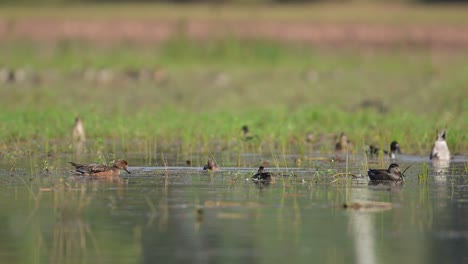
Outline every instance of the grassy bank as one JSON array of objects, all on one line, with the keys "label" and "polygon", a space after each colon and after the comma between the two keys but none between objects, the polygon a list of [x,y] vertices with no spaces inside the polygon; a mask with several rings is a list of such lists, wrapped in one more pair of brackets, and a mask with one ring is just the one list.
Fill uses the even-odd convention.
[{"label": "grassy bank", "polygon": [[[135,139],[164,146],[174,145],[207,151],[228,150],[240,140],[240,127],[246,123],[260,138],[252,144],[291,151],[302,151],[306,133],[311,131],[318,135],[346,131],[358,146],[367,143],[387,145],[392,139],[397,139],[408,153],[426,155],[432,145],[436,129],[449,128],[448,141],[453,152],[465,154],[468,148],[467,131],[468,94],[465,86],[467,82],[468,60],[464,54],[436,53],[426,51],[398,50],[371,52],[318,50],[302,46],[289,46],[258,41],[245,42],[230,40],[194,43],[181,38],[155,47],[127,45],[102,46],[83,43],[65,42],[50,46],[44,46],[27,43],[3,43],[0,53],[3,64],[15,69],[26,69],[28,78],[23,81],[2,83],[0,141],[2,153],[21,145],[32,145],[58,151],[69,150],[70,131],[75,115],[83,116],[88,137],[97,147],[110,139],[128,146],[125,149],[138,151],[142,145],[128,143]],[[128,74],[143,69],[164,73],[160,79],[131,79]],[[333,138],[320,149],[326,152],[332,150]],[[97,77],[103,70],[110,76],[103,80]],[[86,72],[94,72],[93,78],[87,77]]]},{"label": "grassy bank", "polygon": [[[366,143],[376,144],[385,147],[392,140],[397,139],[403,147],[406,154],[426,155],[434,142],[435,129],[449,126],[448,143],[454,153],[465,153],[467,148],[466,123],[462,118],[454,118],[445,122],[435,122],[429,118],[398,111],[383,115],[368,111],[350,113],[332,108],[304,107],[291,111],[284,107],[259,109],[253,108],[239,112],[212,111],[196,113],[164,109],[154,112],[142,112],[132,115],[124,113],[96,113],[96,111],[81,111],[90,143],[90,151],[95,150],[112,151],[111,146],[116,143],[121,151],[144,152],[147,145],[158,146],[159,150],[169,151],[175,149],[184,151],[189,150],[197,152],[240,151],[247,145],[254,146],[256,150],[269,152],[303,153],[311,150],[310,144],[305,142],[306,134],[312,131],[320,144],[312,150],[332,154],[335,140],[333,135],[320,141],[321,136],[346,131],[356,147],[354,153],[363,154],[362,146]],[[39,112],[29,109],[18,111],[2,111],[2,150],[4,154],[13,149],[27,149],[51,151],[59,153],[71,151],[71,129],[75,112],[62,109],[50,109]],[[249,125],[250,129],[258,138],[248,142],[243,141],[240,128],[245,124]]]}]

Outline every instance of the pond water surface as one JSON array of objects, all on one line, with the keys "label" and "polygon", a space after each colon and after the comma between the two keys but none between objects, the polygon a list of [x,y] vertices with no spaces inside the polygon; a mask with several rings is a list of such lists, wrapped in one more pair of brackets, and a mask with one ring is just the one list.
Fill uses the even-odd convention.
[{"label": "pond water surface", "polygon": [[[223,166],[221,172],[209,173],[198,167],[187,167],[180,161],[173,167],[149,167],[137,156],[129,156],[131,175],[123,171],[121,177],[110,179],[92,179],[71,175],[66,163],[49,173],[32,169],[28,160],[18,162],[14,169],[4,160],[0,165],[0,253],[0,263],[278,263],[468,263],[468,188],[467,161],[462,157],[457,158],[447,167],[435,169],[429,161],[419,157],[407,157],[397,161],[403,169],[409,166],[404,183],[369,184],[367,177],[352,179],[333,176],[346,171],[358,176],[366,174],[366,163],[359,159],[343,162],[315,161],[298,163],[293,156],[284,157],[285,165],[266,166],[276,176],[274,182],[268,185],[256,185],[249,179],[256,171],[257,162],[246,167]],[[370,168],[380,168],[379,162],[368,162]],[[428,177],[423,176],[427,161]],[[259,158],[252,154],[252,160]],[[389,160],[382,165],[388,166]]]}]

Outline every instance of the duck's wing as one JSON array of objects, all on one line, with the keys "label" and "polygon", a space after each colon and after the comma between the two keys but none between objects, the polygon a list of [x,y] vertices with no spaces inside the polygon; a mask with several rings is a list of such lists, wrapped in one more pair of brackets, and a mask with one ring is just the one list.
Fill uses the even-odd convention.
[{"label": "duck's wing", "polygon": [[69,163],[76,168],[82,166],[83,166],[83,164],[79,164],[74,162],[67,162]]},{"label": "duck's wing", "polygon": [[256,173],[252,178],[253,181],[260,181],[264,180],[264,173]]},{"label": "duck's wing", "polygon": [[83,174],[90,173],[94,173],[101,172],[109,170],[109,167],[103,164],[80,164],[72,162],[69,162],[71,165],[75,167],[77,173],[78,172]]},{"label": "duck's wing", "polygon": [[258,174],[254,175],[255,179],[261,181],[265,181],[271,179],[271,173],[269,172],[264,172],[260,173],[256,173]]},{"label": "duck's wing", "polygon": [[368,175],[371,180],[385,180],[386,178],[386,170],[374,169],[369,169],[368,171]]},{"label": "duck's wing", "polygon": [[256,181],[259,180],[259,173],[256,173],[256,174],[252,176],[252,180]]},{"label": "duck's wing", "polygon": [[270,172],[266,172],[262,174],[262,178],[266,180],[271,178],[272,174]]},{"label": "duck's wing", "polygon": [[87,172],[95,173],[107,171],[111,169],[109,166],[102,164],[90,164],[86,165]]},{"label": "duck's wing", "polygon": [[[75,167],[76,172],[83,174],[84,173],[88,173],[89,171],[87,167],[90,165],[85,164],[81,164],[73,162],[69,162],[71,165]],[[92,163],[91,165],[93,165]]]}]

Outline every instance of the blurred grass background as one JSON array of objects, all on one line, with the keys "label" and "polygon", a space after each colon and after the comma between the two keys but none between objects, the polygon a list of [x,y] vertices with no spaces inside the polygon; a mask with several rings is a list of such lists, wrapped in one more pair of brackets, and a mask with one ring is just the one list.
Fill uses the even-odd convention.
[{"label": "blurred grass background", "polygon": [[[454,153],[466,153],[468,142],[466,135],[468,102],[468,55],[464,49],[434,48],[430,46],[392,45],[381,47],[324,47],[303,43],[255,38],[242,38],[230,34],[220,37],[195,40],[182,32],[163,41],[140,43],[130,40],[101,43],[88,40],[69,38],[51,41],[37,41],[22,37],[5,38],[0,44],[1,66],[27,76],[24,81],[6,81],[2,83],[0,141],[3,153],[22,145],[35,145],[58,151],[66,151],[73,119],[78,115],[83,117],[88,138],[99,145],[109,139],[125,143],[135,139],[167,146],[177,144],[187,148],[216,151],[229,149],[239,138],[241,125],[247,124],[262,139],[252,144],[291,151],[302,151],[306,133],[313,131],[316,135],[346,131],[358,147],[368,143],[385,145],[393,139],[398,140],[406,153],[427,155],[434,140],[435,131],[447,127],[449,145]],[[391,24],[397,28],[416,23],[420,25],[465,25],[468,20],[467,9],[458,5],[433,6],[396,4],[389,7],[388,3],[326,3],[298,5],[212,5],[132,4],[83,6],[81,2],[73,8],[63,7],[60,1],[58,6],[40,7],[10,6],[0,9],[0,19],[12,25],[22,20],[44,18],[60,21],[91,19],[97,21],[111,18],[131,21],[148,19],[186,21],[197,19],[220,21],[243,21],[247,19],[284,22],[305,21],[316,23],[348,23]],[[124,143],[126,150],[141,150],[141,145]],[[322,150],[332,152],[333,138]],[[142,78],[143,72],[150,74]]]}]

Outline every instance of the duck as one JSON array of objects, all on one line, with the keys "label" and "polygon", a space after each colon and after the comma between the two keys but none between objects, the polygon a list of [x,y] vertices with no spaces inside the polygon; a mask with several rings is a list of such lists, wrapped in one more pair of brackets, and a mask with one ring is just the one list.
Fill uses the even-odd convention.
[{"label": "duck", "polygon": [[243,125],[241,129],[243,133],[243,140],[248,141],[250,141],[256,139],[260,138],[257,136],[259,135],[252,134],[250,131],[248,126],[247,125]]},{"label": "duck", "polygon": [[390,145],[390,152],[388,152],[384,151],[384,153],[389,155],[391,159],[395,159],[396,157],[396,153],[401,154],[401,150],[398,142],[396,141],[392,141]]},{"label": "duck", "polygon": [[207,163],[203,168],[203,170],[209,170],[213,172],[218,171],[220,171],[220,167],[215,163],[213,159],[209,158]]},{"label": "duck", "polygon": [[72,130],[72,136],[73,142],[83,142],[86,140],[85,133],[85,132],[82,119],[78,116],[75,119],[75,123]]},{"label": "duck", "polygon": [[314,133],[313,132],[309,132],[306,134],[306,138],[305,141],[309,143],[311,143],[315,141],[316,139],[316,137]]},{"label": "duck", "polygon": [[336,144],[335,146],[335,150],[336,152],[340,152],[344,153],[351,150],[352,146],[351,142],[348,140],[346,135],[343,131],[340,135],[339,140]]},{"label": "duck", "polygon": [[265,169],[264,166],[260,166],[256,174],[254,176],[253,174],[252,180],[255,182],[270,182],[272,176],[270,172],[265,172],[264,169]]},{"label": "duck", "polygon": [[75,171],[78,175],[89,176],[119,176],[121,170],[125,170],[129,174],[131,174],[128,168],[128,162],[125,160],[116,160],[114,164],[110,166],[103,164],[80,164],[73,162],[68,162],[75,167]]},{"label": "duck", "polygon": [[368,171],[368,175],[371,181],[398,181],[403,179],[401,171],[398,164],[394,163],[393,163],[389,165],[388,169],[369,169]]},{"label": "duck", "polygon": [[[401,152],[400,147],[398,142],[394,140],[394,141],[391,142],[390,147],[390,151],[384,150],[383,149],[383,153],[386,155],[389,155],[391,159],[396,159],[396,154],[401,154]],[[372,145],[369,145],[369,147],[368,152],[369,156],[378,155],[378,153],[380,150],[379,148]]]},{"label": "duck", "polygon": [[430,159],[433,160],[438,160],[447,161],[451,159],[450,153],[447,142],[446,141],[446,129],[444,129],[441,134],[437,132],[437,137],[430,155]]}]

